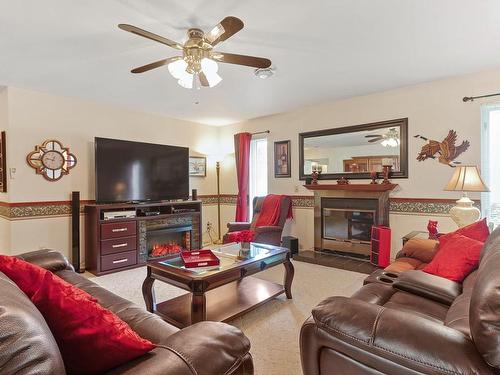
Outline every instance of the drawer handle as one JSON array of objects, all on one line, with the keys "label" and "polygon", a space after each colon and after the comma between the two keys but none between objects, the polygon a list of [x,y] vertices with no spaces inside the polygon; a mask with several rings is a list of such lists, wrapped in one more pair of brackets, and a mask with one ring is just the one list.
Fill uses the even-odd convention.
[{"label": "drawer handle", "polygon": [[112,245],[112,248],[118,248],[125,247],[129,244],[127,243],[120,243],[122,244],[118,244]]},{"label": "drawer handle", "polygon": [[128,230],[128,228],[116,228],[111,230],[113,231],[111,232],[124,232]]},{"label": "drawer handle", "polygon": [[128,260],[128,258],[123,258],[125,259],[121,259],[113,261],[112,262],[113,264],[117,264],[127,262]]}]

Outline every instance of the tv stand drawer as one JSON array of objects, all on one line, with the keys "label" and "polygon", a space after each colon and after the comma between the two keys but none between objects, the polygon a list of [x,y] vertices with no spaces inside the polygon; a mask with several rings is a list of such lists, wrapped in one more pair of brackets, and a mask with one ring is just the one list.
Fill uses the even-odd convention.
[{"label": "tv stand drawer", "polygon": [[119,253],[107,255],[101,257],[101,271],[107,271],[137,264],[137,251],[129,251],[127,252]]},{"label": "tv stand drawer", "polygon": [[101,239],[104,240],[113,238],[135,236],[136,234],[136,221],[130,221],[126,222],[122,222],[102,224],[101,227]]},{"label": "tv stand drawer", "polygon": [[101,255],[106,255],[123,252],[129,251],[136,250],[137,246],[137,236],[132,236],[130,237],[124,237],[106,240],[101,241]]}]

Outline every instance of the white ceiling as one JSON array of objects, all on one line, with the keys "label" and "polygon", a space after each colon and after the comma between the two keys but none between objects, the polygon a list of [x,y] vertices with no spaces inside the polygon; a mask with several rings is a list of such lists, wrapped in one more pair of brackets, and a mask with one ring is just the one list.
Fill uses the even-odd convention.
[{"label": "white ceiling", "polygon": [[[256,117],[293,110],[300,107],[500,66],[500,0],[290,0],[270,1],[214,0],[210,1],[120,0],[0,0],[0,84],[16,86],[109,103],[213,125],[222,125]],[[200,27],[208,31],[227,15],[237,16],[245,22],[245,28],[220,46],[217,50],[271,58],[277,69],[276,76],[266,80],[256,78],[251,68],[220,64],[219,71],[224,80],[216,89],[188,90],[179,87],[165,67],[139,75],[129,73],[131,68],[177,54],[176,50],[118,29],[117,23],[129,23],[181,42],[188,27]]]}]

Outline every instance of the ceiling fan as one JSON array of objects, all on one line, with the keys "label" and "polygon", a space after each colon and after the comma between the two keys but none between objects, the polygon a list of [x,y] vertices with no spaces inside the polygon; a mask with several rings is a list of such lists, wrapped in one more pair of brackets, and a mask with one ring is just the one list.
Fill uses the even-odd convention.
[{"label": "ceiling fan", "polygon": [[398,131],[394,128],[390,128],[388,132],[384,134],[377,134],[365,135],[365,138],[373,138],[367,141],[370,143],[373,143],[381,141],[382,146],[387,147],[398,147],[400,143],[399,135]]},{"label": "ceiling fan", "polygon": [[218,66],[217,62],[241,65],[262,69],[271,67],[271,61],[266,58],[219,52],[212,51],[215,46],[231,37],[244,27],[243,21],[236,17],[230,16],[225,18],[209,32],[205,34],[201,29],[192,28],[187,31],[187,40],[184,45],[129,24],[119,24],[118,28],[158,42],[178,50],[182,51],[182,56],[176,56],[157,61],[131,70],[132,73],[142,73],[162,66],[167,65],[171,75],[178,80],[178,84],[186,88],[201,87],[214,87],[223,80],[218,73]]}]

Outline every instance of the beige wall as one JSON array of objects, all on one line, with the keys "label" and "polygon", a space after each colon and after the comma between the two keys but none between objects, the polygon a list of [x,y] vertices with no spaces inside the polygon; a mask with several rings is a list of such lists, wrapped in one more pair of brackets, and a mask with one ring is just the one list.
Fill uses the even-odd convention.
[{"label": "beige wall", "polygon": [[[81,192],[81,200],[94,199],[93,139],[97,136],[184,146],[189,147],[192,155],[216,153],[218,128],[110,106],[21,89],[8,87],[8,98],[9,127],[8,134],[8,167],[17,169],[14,178],[9,180],[9,196],[1,197],[0,201],[20,202],[69,200],[71,191],[76,190]],[[70,221],[68,217],[50,217],[25,220],[0,221],[0,228],[2,252],[10,247],[12,254],[43,247],[59,249],[68,255],[70,240]],[[52,138],[59,140],[77,156],[78,163],[71,173],[55,183],[46,181],[27,165],[25,157],[37,144]],[[198,189],[199,194],[214,194],[216,186],[215,180],[214,163],[209,163],[207,178],[190,178],[190,187]],[[208,220],[215,223],[216,213],[213,207],[206,207],[203,212],[204,226]],[[0,103],[6,99],[5,90],[0,92]],[[2,115],[6,108],[0,107]],[[10,236],[10,244],[6,242]]]},{"label": "beige wall", "polygon": [[[301,109],[296,111],[252,120],[224,127],[221,131],[221,137],[227,145],[231,144],[233,134],[240,131],[256,132],[270,129],[268,155],[273,155],[273,142],[291,139],[292,171],[292,179],[274,178],[271,156],[268,167],[269,193],[312,195],[298,178],[298,134],[301,132],[360,124],[409,117],[409,178],[393,180],[401,186],[391,195],[395,197],[418,198],[458,198],[458,194],[442,190],[452,173],[452,169],[433,160],[418,163],[415,158],[423,144],[422,140],[413,138],[417,133],[440,141],[446,136],[449,129],[457,130],[459,141],[466,139],[470,141],[471,145],[468,151],[459,158],[461,162],[475,164],[480,164],[480,106],[485,101],[478,101],[463,104],[462,97],[497,92],[500,85],[500,70],[496,70],[408,87]],[[391,214],[391,225],[393,229],[393,253],[400,247],[400,240],[403,235],[412,230],[424,230],[429,215],[422,216]],[[294,211],[296,219],[289,230],[299,237],[303,248],[311,248],[313,243],[312,221],[313,217],[312,210],[298,209]],[[235,176],[227,172],[223,177],[224,192],[236,192]],[[448,217],[438,217],[441,230],[446,231],[456,227]]]}]

